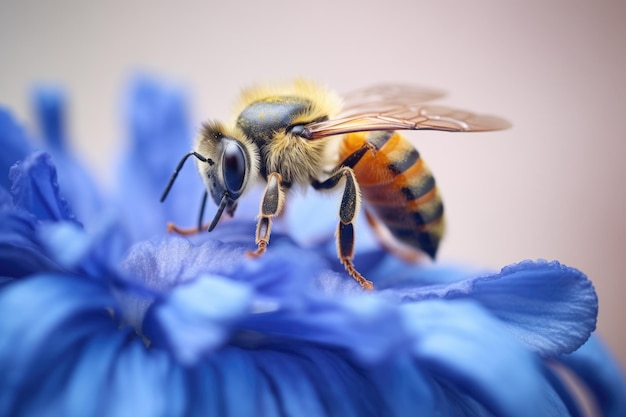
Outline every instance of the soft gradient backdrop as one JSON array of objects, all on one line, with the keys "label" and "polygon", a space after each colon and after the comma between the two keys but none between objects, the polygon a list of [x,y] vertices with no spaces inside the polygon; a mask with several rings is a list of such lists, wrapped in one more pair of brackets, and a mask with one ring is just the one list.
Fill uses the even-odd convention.
[{"label": "soft gradient backdrop", "polygon": [[344,91],[382,81],[409,82],[445,89],[451,93],[445,102],[473,110],[501,114],[514,122],[514,129],[497,133],[460,135],[422,132],[409,134],[436,175],[447,205],[449,232],[441,251],[441,258],[494,267],[528,258],[556,259],[585,271],[594,281],[600,298],[599,332],[626,365],[626,336],[624,329],[626,282],[626,191],[626,134],[623,127],[626,91],[626,1],[441,1],[334,1],[190,2],[112,1],[88,4],[80,1],[45,2],[2,0],[0,7],[0,103],[14,109],[22,120],[30,123],[29,92],[36,82],[55,82],[65,87],[70,97],[71,115],[69,122],[75,147],[102,176],[110,174],[124,138],[122,89],[135,71],[146,71],[178,83],[189,91],[197,125],[205,117],[225,118],[239,89],[256,81],[278,81],[301,75]]}]

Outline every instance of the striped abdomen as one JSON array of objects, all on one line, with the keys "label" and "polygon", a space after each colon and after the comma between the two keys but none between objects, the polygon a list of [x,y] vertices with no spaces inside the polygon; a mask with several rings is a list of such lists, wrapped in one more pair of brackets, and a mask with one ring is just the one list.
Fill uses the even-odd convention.
[{"label": "striped abdomen", "polygon": [[376,153],[368,151],[353,168],[360,187],[365,209],[387,228],[393,237],[404,244],[427,253],[431,258],[435,257],[444,229],[443,205],[433,177],[417,151],[406,139],[396,132],[359,132],[346,135],[340,147],[340,160],[344,160],[367,142],[377,149]]}]

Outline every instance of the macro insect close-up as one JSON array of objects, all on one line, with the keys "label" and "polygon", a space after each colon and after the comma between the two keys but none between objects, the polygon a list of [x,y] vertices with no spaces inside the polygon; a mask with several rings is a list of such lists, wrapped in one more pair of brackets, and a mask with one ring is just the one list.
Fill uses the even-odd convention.
[{"label": "macro insect close-up", "polygon": [[[355,242],[354,222],[362,204],[367,220],[383,246],[402,259],[414,259],[423,253],[434,259],[445,228],[444,207],[433,176],[416,149],[398,130],[433,130],[455,132],[473,132],[499,130],[511,126],[506,120],[495,116],[477,114],[446,106],[422,104],[444,96],[440,91],[399,84],[379,85],[340,96],[325,88],[304,79],[280,86],[259,86],[244,90],[236,107],[234,120],[228,126],[214,121],[204,123],[191,151],[180,160],[161,197],[161,202],[165,199],[185,161],[193,155],[206,189],[202,201],[197,227],[186,230],[170,224],[170,230],[185,234],[214,230],[224,211],[233,217],[240,199],[259,178],[265,182],[256,229],[256,250],[247,254],[254,257],[264,254],[269,244],[273,218],[281,214],[288,191],[311,186],[318,191],[343,188],[336,234],[337,254],[348,273],[365,289],[373,289],[373,284],[359,273],[353,262]],[[209,193],[219,208],[209,225],[203,225],[203,214]]]}]

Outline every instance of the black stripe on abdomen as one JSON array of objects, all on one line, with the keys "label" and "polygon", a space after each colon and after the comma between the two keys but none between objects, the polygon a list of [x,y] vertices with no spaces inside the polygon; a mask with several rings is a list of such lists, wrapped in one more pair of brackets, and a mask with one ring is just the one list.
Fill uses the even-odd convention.
[{"label": "black stripe on abdomen", "polygon": [[430,202],[430,201],[422,207],[415,211],[408,211],[407,207],[399,206],[374,206],[373,208],[377,215],[385,224],[400,227],[411,228],[420,227],[440,219],[444,214],[444,207],[440,199],[438,198]]},{"label": "black stripe on abdomen", "polygon": [[411,148],[410,151],[405,154],[402,159],[388,163],[388,169],[397,175],[401,174],[409,169],[418,162],[420,158],[420,154],[415,148]]},{"label": "black stripe on abdomen", "polygon": [[367,135],[366,139],[368,143],[369,143],[379,150],[385,145],[394,134],[396,132],[390,131],[376,131]]},{"label": "black stripe on abdomen", "polygon": [[418,248],[428,254],[431,258],[435,258],[441,237],[438,233],[429,231],[417,231],[413,229],[399,228],[387,225],[390,231],[396,239],[410,246]]},{"label": "black stripe on abdomen", "polygon": [[427,171],[415,179],[413,183],[401,188],[401,192],[405,197],[407,201],[411,201],[421,197],[431,191],[432,191],[435,186],[435,181],[433,176]]}]

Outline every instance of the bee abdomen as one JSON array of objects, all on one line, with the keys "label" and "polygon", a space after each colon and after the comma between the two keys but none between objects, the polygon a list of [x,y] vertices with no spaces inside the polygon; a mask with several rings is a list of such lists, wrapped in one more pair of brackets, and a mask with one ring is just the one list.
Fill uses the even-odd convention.
[{"label": "bee abdomen", "polygon": [[365,208],[385,225],[395,239],[415,249],[419,249],[434,259],[444,230],[444,208],[433,176],[416,149],[397,132],[372,132],[370,133],[358,133],[347,135],[342,148],[342,157],[349,153],[351,148],[362,145],[367,141],[377,149],[376,153],[368,152],[353,168],[360,186]]},{"label": "bee abdomen", "polygon": [[365,198],[368,209],[386,226],[394,237],[401,242],[414,248],[419,249],[426,253],[433,259],[436,255],[443,232],[444,226],[444,209],[439,195],[435,193],[428,201],[424,201],[423,204],[417,204],[412,200],[407,206],[388,206],[373,204]]}]

